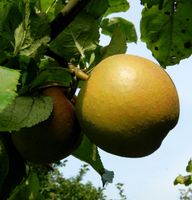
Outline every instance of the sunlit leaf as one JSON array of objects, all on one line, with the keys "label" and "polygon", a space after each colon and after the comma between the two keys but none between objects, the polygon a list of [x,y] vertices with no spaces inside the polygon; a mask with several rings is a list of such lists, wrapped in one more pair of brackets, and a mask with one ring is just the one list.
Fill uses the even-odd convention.
[{"label": "sunlit leaf", "polygon": [[181,184],[187,186],[191,185],[192,183],[192,175],[189,175],[185,176],[179,175],[179,177],[178,175],[174,181],[174,185]]},{"label": "sunlit leaf", "polygon": [[46,15],[50,22],[51,21],[58,15],[58,14],[63,8],[66,3],[62,0],[39,0],[37,4],[37,6],[39,10],[42,14],[46,14]]},{"label": "sunlit leaf", "polygon": [[153,55],[163,67],[170,65],[174,65],[178,63],[183,59],[189,57],[192,53],[192,17],[191,13],[192,5],[192,1],[165,1],[162,9],[159,9],[158,6],[154,6],[149,9],[145,8],[142,13],[141,28],[141,37],[142,41],[146,42],[148,48],[152,51]]},{"label": "sunlit leaf", "polygon": [[1,112],[14,100],[17,95],[16,91],[18,82],[20,76],[20,72],[17,70],[13,70],[8,68],[2,67],[0,65],[0,112]]},{"label": "sunlit leaf", "polygon": [[124,12],[128,10],[129,8],[129,4],[127,0],[108,0],[109,6],[105,14],[105,16],[106,16],[113,13],[120,12]]},{"label": "sunlit leaf", "polygon": [[141,0],[142,5],[143,4],[147,4],[147,7],[152,7],[154,5],[159,5],[159,7],[161,7],[164,1],[165,0]]},{"label": "sunlit leaf", "polygon": [[103,33],[107,35],[112,36],[113,33],[116,28],[117,28],[122,32],[120,36],[121,37],[126,37],[126,41],[129,42],[135,42],[137,41],[137,37],[134,25],[129,21],[125,19],[119,17],[115,17],[110,19],[107,18],[103,20],[101,26],[102,30],[102,34]]},{"label": "sunlit leaf", "polygon": [[40,0],[39,2],[39,6],[38,4],[40,11],[41,9],[41,12],[49,13],[50,12],[53,7],[54,9],[54,6],[56,2],[55,0]]},{"label": "sunlit leaf", "polygon": [[14,37],[15,41],[14,50],[14,54],[17,54],[22,47],[25,40],[25,38],[29,29],[30,19],[29,20],[30,14],[30,5],[29,1],[26,1],[26,3],[24,7],[23,8],[24,14],[25,12],[24,18],[23,20],[15,30]]},{"label": "sunlit leaf", "polygon": [[11,69],[15,69],[19,70],[21,74],[20,77],[18,87],[17,85],[18,93],[22,92],[21,91],[21,87],[22,89],[24,86],[29,84],[36,76],[39,69],[34,59],[31,58],[27,56],[21,55],[17,56],[15,56],[9,59],[10,60],[6,63],[6,67]]}]

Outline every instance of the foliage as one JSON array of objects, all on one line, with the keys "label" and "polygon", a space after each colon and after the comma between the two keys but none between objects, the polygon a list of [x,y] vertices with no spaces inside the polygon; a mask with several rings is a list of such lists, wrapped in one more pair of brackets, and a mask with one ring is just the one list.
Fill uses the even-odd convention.
[{"label": "foliage", "polygon": [[[45,120],[50,116],[52,109],[52,101],[42,96],[40,91],[44,86],[57,85],[63,86],[68,89],[67,97],[71,100],[77,89],[81,86],[81,82],[79,74],[86,73],[88,74],[94,66],[104,58],[116,54],[125,53],[127,49],[128,43],[137,41],[137,35],[133,23],[126,19],[119,17],[114,18],[112,14],[118,12],[128,12],[130,6],[127,0],[84,0],[80,1],[76,0],[17,0],[0,0],[0,76],[1,80],[0,89],[0,189],[0,199],[6,199],[9,195],[11,191],[13,191],[11,199],[42,199],[43,197],[38,192],[38,180],[35,174],[28,174],[28,166],[15,149],[10,139],[10,135],[12,131],[19,130],[24,127],[31,127]],[[176,64],[181,60],[190,56],[192,52],[192,18],[191,14],[192,2],[190,1],[161,0],[157,1],[151,0],[142,0],[141,2],[144,6],[141,22],[141,38],[147,45],[158,62],[164,67]],[[81,145],[74,156],[88,163],[99,173],[104,184],[112,181],[113,173],[105,169],[96,146],[86,139],[83,142],[86,146]],[[102,34],[108,35],[111,39],[110,43],[104,47],[99,44],[100,38]],[[71,65],[75,66],[72,70]]]},{"label": "foliage", "polygon": [[[185,186],[190,186],[192,183],[192,162],[191,158],[188,162],[188,165],[186,167],[186,172],[188,172],[188,175],[182,176],[184,175],[179,175],[175,178],[174,183],[174,185],[181,184]],[[191,187],[187,187],[186,189],[180,189],[180,199],[183,200],[192,200],[192,191]]]},{"label": "foliage", "polygon": [[186,188],[188,189],[180,189],[180,200],[192,200],[192,189],[190,188]]},{"label": "foliage", "polygon": [[184,186],[188,186],[192,184],[192,160],[190,159],[186,168],[186,172],[187,172],[190,174],[185,176],[181,175],[178,175],[175,180],[174,183],[174,185],[181,184],[186,185]]},{"label": "foliage", "polygon": [[105,190],[101,188],[97,188],[93,187],[92,183],[88,182],[84,184],[82,182],[84,176],[87,172],[89,170],[87,165],[83,165],[82,167],[77,175],[68,179],[65,179],[59,170],[59,166],[55,166],[54,165],[53,170],[49,171],[44,168],[44,169],[37,167],[36,168],[37,173],[39,178],[40,188],[41,186],[40,192],[44,197],[44,198],[48,200],[69,199],[79,200],[80,199],[91,200],[89,199],[98,200],[102,200],[106,199],[103,192]]},{"label": "foliage", "polygon": [[[83,183],[83,179],[86,174],[89,170],[88,165],[86,164],[82,165],[77,175],[67,179],[64,177],[60,170],[61,166],[63,168],[66,164],[67,160],[62,161],[64,162],[57,163],[53,165],[42,166],[29,163],[30,168],[30,172],[28,177],[24,180],[20,186],[20,190],[15,190],[9,199],[18,199],[23,198],[28,199],[53,200],[62,200],[66,199],[73,200],[106,200],[107,198],[104,193],[105,188],[98,187],[98,188],[94,187],[90,181]],[[122,183],[117,183],[116,186],[119,193],[119,198],[123,200],[127,199],[124,194],[123,185]],[[34,181],[37,184],[33,184]]]}]

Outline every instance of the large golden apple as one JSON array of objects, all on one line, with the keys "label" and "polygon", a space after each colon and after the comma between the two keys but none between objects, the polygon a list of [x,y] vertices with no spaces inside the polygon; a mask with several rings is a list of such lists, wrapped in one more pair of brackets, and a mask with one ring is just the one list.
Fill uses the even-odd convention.
[{"label": "large golden apple", "polygon": [[179,115],[179,101],[176,88],[172,80],[163,68],[151,61],[142,57],[131,55],[120,54],[109,57],[100,62],[92,71],[89,78],[82,87],[78,96],[76,104],[76,113],[83,131],[92,142],[102,149],[113,154],[126,157],[140,157],[149,155],[159,148],[163,140],[168,133],[177,123]]}]

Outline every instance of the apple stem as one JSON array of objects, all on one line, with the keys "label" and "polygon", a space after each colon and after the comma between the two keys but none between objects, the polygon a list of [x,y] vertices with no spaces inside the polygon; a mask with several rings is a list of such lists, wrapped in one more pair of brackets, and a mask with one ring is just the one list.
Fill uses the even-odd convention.
[{"label": "apple stem", "polygon": [[70,63],[68,63],[69,71],[70,73],[76,75],[74,76],[80,80],[88,80],[89,76],[88,74],[87,74],[77,67]]}]

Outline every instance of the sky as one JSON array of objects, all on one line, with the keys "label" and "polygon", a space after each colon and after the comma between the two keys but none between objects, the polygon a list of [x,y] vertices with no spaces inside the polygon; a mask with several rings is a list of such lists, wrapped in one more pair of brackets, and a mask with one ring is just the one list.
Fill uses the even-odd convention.
[{"label": "sky", "polygon": [[[192,71],[192,57],[181,61],[179,65],[169,66],[166,70],[174,82],[177,89],[180,101],[180,117],[177,125],[168,135],[164,140],[160,148],[155,152],[147,157],[139,158],[124,158],[110,154],[99,149],[101,158],[106,169],[114,171],[115,175],[113,183],[107,185],[105,194],[107,195],[108,199],[119,200],[119,196],[115,184],[119,182],[124,183],[124,192],[128,199],[129,200],[179,200],[179,189],[184,188],[180,185],[175,187],[173,184],[174,179],[180,174],[186,174],[185,170],[187,163],[192,156],[192,109],[192,77],[191,79]],[[128,12],[119,14],[117,15],[132,21],[135,25],[138,37],[140,37],[139,29],[140,15],[142,8],[138,0],[129,0],[130,8]],[[138,40],[137,44],[129,44],[127,53],[142,56],[156,62],[147,48],[145,44]],[[68,178],[77,174],[81,165],[85,164],[70,155],[67,159],[67,166],[62,170],[65,177]],[[85,177],[84,181],[90,181],[97,187],[102,186],[100,177],[90,166],[90,170]],[[109,38],[103,36],[101,39],[101,44],[105,45],[109,43]]]}]

